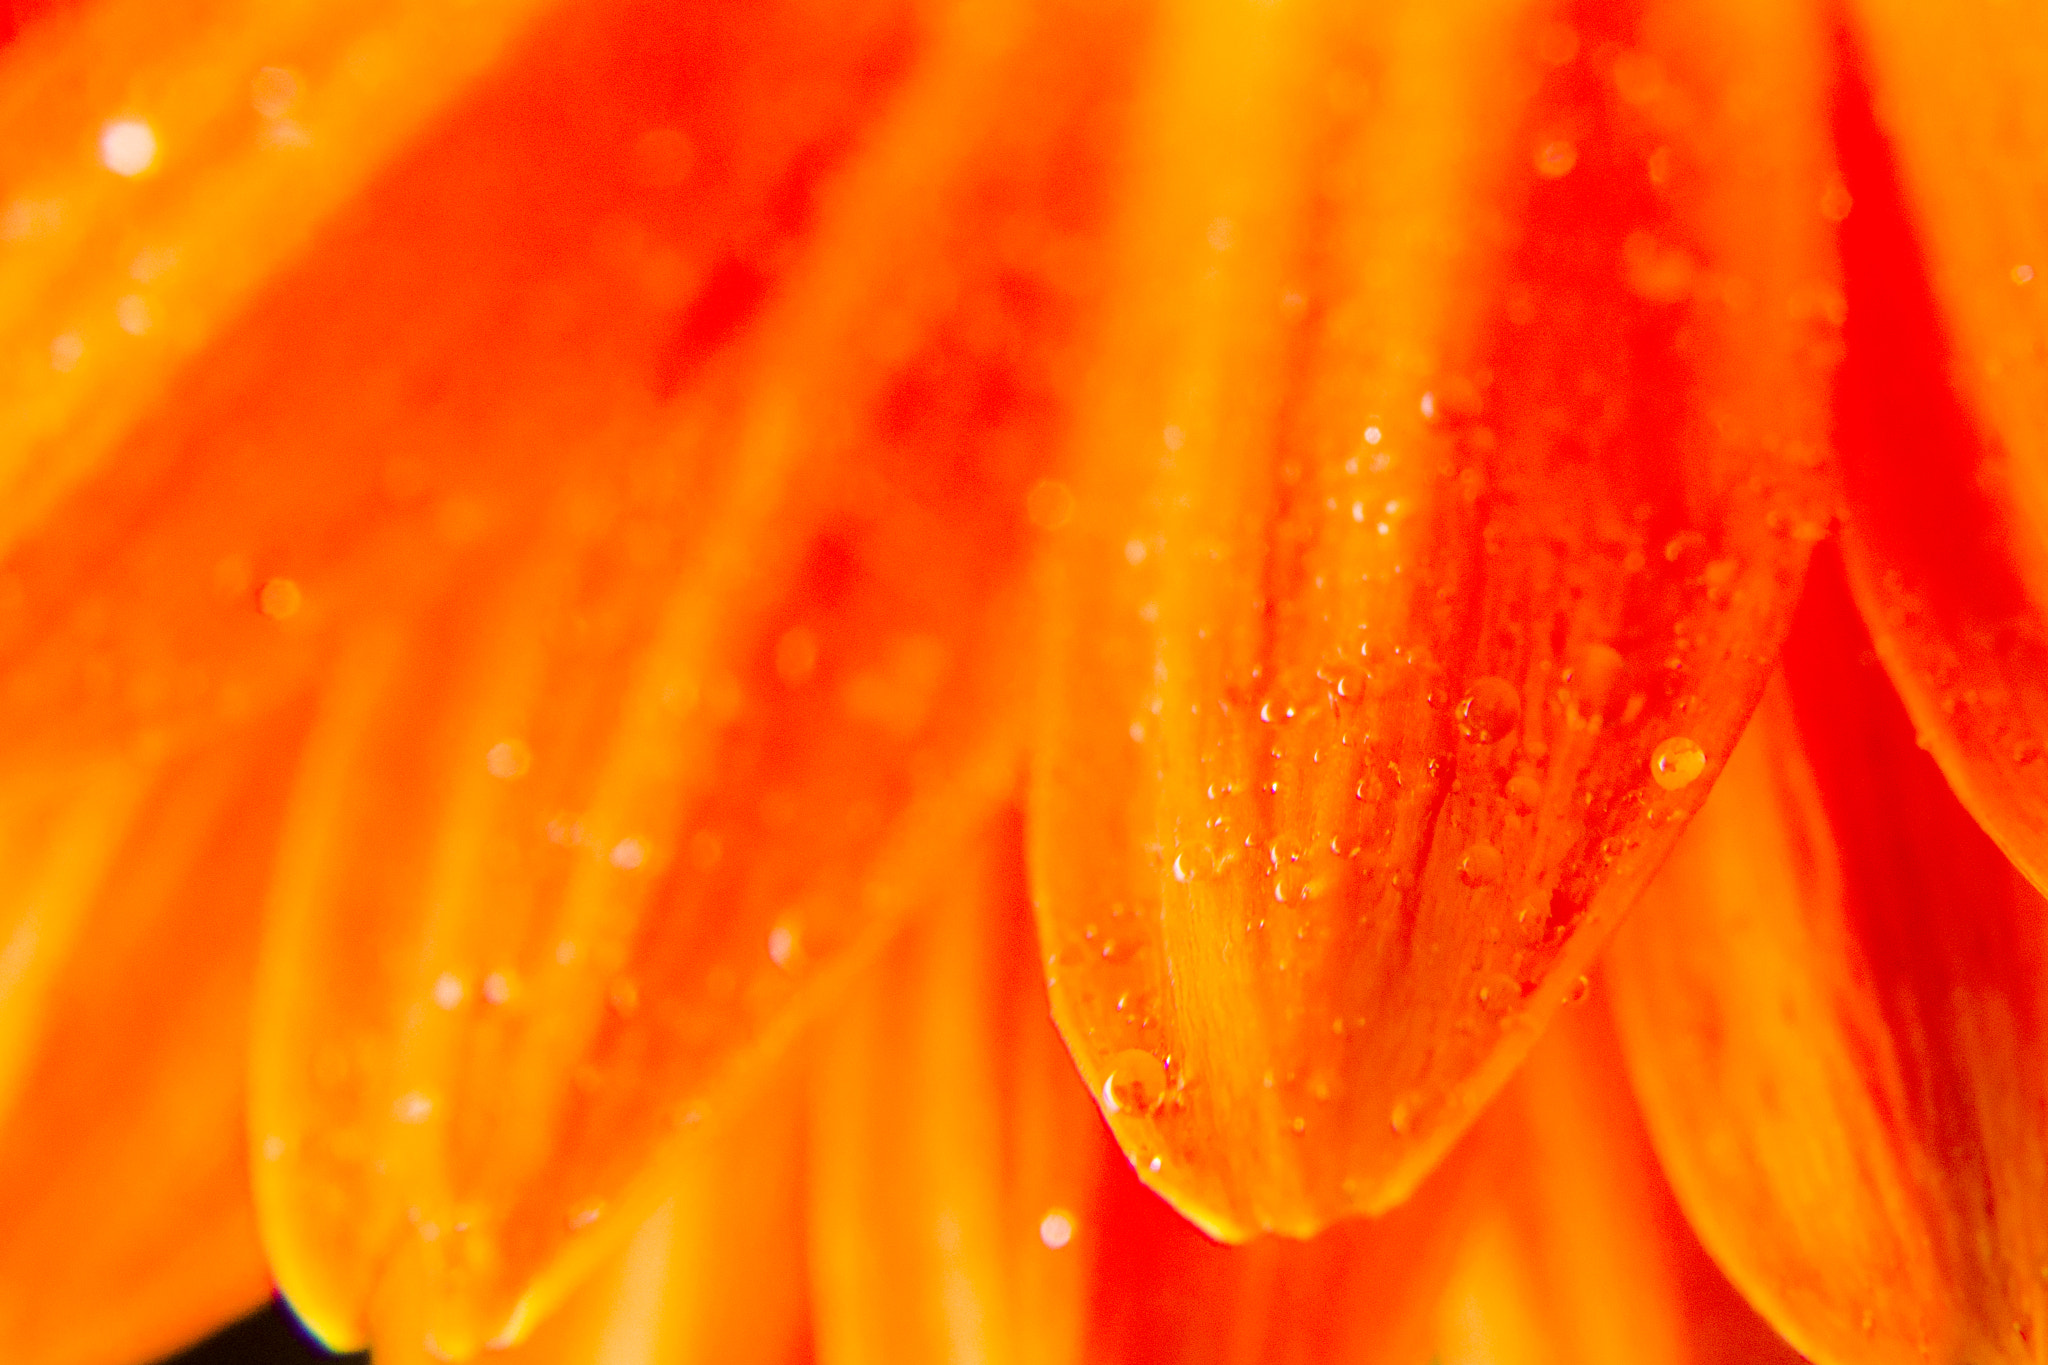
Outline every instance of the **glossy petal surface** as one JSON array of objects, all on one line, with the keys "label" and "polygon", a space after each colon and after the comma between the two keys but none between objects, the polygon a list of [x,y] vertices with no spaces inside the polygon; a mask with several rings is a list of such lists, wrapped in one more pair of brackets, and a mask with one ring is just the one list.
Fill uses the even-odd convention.
[{"label": "glossy petal surface", "polygon": [[0,1207],[6,1210],[0,1246],[0,1356],[27,1365],[130,1365],[182,1345],[266,1298],[270,1290],[248,1189],[243,1127],[248,1020],[261,911],[283,800],[305,720],[302,714],[225,736],[207,752],[157,761],[117,760],[51,785],[65,797],[46,819],[25,808],[19,772],[8,793],[9,877],[0,938]]},{"label": "glossy petal surface", "polygon": [[1858,73],[1841,94],[1835,123],[1853,209],[1842,226],[1849,319],[1842,450],[1851,515],[1844,540],[1850,574],[1879,654],[1963,803],[2038,886],[2048,886],[2048,470],[2048,298],[2034,276],[2048,269],[2043,247],[2048,216],[2048,19],[2029,8],[1971,3],[1937,11],[1896,0],[1861,0],[1850,7]]},{"label": "glossy petal surface", "polygon": [[[400,245],[411,272],[471,289],[464,252],[498,241],[481,306],[432,294],[466,329],[436,341],[498,345],[497,308],[535,306],[520,383],[467,395],[477,426],[458,432],[430,390],[394,402],[379,440],[482,474],[436,492],[376,577],[303,584],[305,615],[333,600],[319,720],[287,821],[264,964],[251,1119],[266,1243],[292,1302],[330,1342],[351,1344],[387,1312],[452,1356],[517,1339],[668,1195],[659,1164],[852,972],[868,961],[1014,779],[1023,635],[1016,629],[1034,468],[1052,441],[1078,254],[1060,238],[1087,221],[1087,181],[1052,151],[1087,131],[1101,87],[1087,46],[1045,42],[1060,14],[964,5],[935,16],[847,11],[696,12],[647,40],[638,7],[565,16],[385,192],[403,205],[422,182],[468,176],[442,231]],[[708,167],[737,178],[730,221],[673,228],[669,240],[605,210],[652,124],[682,128]],[[608,251],[670,304],[665,325],[620,334],[588,310]],[[463,238],[452,229],[516,211],[537,196],[586,216],[581,229]],[[972,96],[1009,79],[1047,99],[991,105]],[[406,374],[407,326],[387,359],[357,372]],[[765,59],[791,43],[822,69],[794,72]],[[504,119],[523,121],[515,156],[493,141]]]},{"label": "glossy petal surface", "polygon": [[1636,1087],[1665,1167],[1701,1238],[1749,1299],[1816,1361],[2039,1360],[2048,1304],[2048,1154],[2040,1119],[2048,1100],[2042,1027],[2048,1000],[2048,907],[1957,803],[1882,674],[1832,556],[1818,560],[1785,657],[1785,684],[1771,691],[1715,795],[1611,952],[1611,984]]},{"label": "glossy petal surface", "polygon": [[[1162,14],[1145,65],[1102,364],[1091,384],[1055,585],[1033,810],[1033,865],[1056,1018],[1140,1175],[1215,1235],[1306,1234],[1345,1214],[1382,1210],[1404,1198],[1507,1076],[1718,771],[1762,684],[1821,514],[1814,485],[1840,303],[1821,201],[1829,174],[1818,126],[1825,48],[1801,9],[1773,4],[1588,5],[1551,14],[1505,2],[1375,6],[1187,4]],[[1163,1085],[1159,1104],[1117,1103],[1119,1058],[1142,1092]]]}]

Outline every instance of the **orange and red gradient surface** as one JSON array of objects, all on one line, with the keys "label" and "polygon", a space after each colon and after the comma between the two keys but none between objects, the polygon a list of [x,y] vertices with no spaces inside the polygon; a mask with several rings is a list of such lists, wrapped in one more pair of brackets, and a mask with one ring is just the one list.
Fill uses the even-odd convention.
[{"label": "orange and red gradient surface", "polygon": [[2048,1361],[2048,279],[2048,16],[1996,0],[1374,0],[73,0],[0,8],[0,1358],[32,1365],[140,1365],[279,1292],[317,1337],[386,1361],[1248,1362]]}]

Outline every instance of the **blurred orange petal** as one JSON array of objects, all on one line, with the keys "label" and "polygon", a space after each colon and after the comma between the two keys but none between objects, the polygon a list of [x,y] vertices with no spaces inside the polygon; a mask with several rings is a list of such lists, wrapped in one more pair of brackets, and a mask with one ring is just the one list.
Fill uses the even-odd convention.
[{"label": "blurred orange petal", "polygon": [[[658,1167],[694,1111],[717,1106],[877,947],[1013,782],[1026,635],[1017,628],[1033,474],[1052,438],[1078,258],[1051,232],[1079,185],[1053,180],[1049,149],[1085,131],[1098,85],[1088,47],[1048,42],[1060,15],[965,7],[891,28],[849,11],[836,35],[808,35],[842,65],[843,88],[756,62],[801,14],[697,16],[652,46],[628,7],[565,16],[383,190],[399,213],[440,175],[466,177],[455,223],[513,215],[533,197],[589,205],[646,169],[585,148],[657,114],[632,94],[717,50],[761,118],[760,147],[730,103],[678,110],[713,169],[754,156],[781,170],[748,183],[792,195],[795,207],[743,202],[736,259],[673,260],[687,285],[667,338],[606,329],[585,278],[615,248],[645,268],[651,230],[594,214],[582,237],[424,234],[396,244],[405,274],[458,280],[482,245],[507,253],[483,278],[504,293],[476,306],[429,292],[419,327],[476,326],[482,347],[501,346],[502,310],[536,306],[508,399],[478,400],[496,462],[475,458],[439,404],[398,405],[384,442],[425,452],[426,508],[380,527],[388,551],[296,584],[286,617],[332,639],[319,721],[286,825],[262,974],[250,1124],[274,1159],[256,1169],[272,1267],[301,1315],[332,1345],[357,1344],[377,1313],[417,1314],[436,1351],[456,1356],[516,1340],[666,1196]],[[1009,80],[1044,97],[978,104],[971,93]],[[293,288],[347,277],[351,258],[334,253]],[[391,368],[403,374],[413,341],[397,326]],[[838,101],[784,110],[795,89]],[[500,148],[496,130],[516,116],[525,134]]]},{"label": "blurred orange petal", "polygon": [[1022,872],[1021,821],[1002,817],[963,854],[935,904],[816,1031],[810,1127],[810,1248],[819,1365],[909,1365],[918,1361],[1081,1362],[1089,1268],[1108,1234],[1094,1201],[1101,1163],[1116,1156],[1048,1021]]},{"label": "blurred orange petal", "polygon": [[2048,21],[2031,9],[1933,10],[1896,0],[1861,0],[1851,8],[1862,67],[1838,101],[1837,135],[1852,206],[1841,230],[1849,307],[1841,453],[1850,513],[1843,540],[1850,577],[1879,654],[1927,743],[1965,806],[2038,886],[2048,886],[2048,559],[2048,282],[2040,207],[2048,187],[2048,131],[2034,114],[2048,94]]},{"label": "blurred orange petal", "polygon": [[1809,13],[1776,3],[1588,5],[1564,12],[1480,2],[1385,7],[1185,5],[1164,14],[1147,61],[1103,362],[1085,401],[1068,529],[1056,573],[1034,804],[1034,861],[1056,1018],[1144,1180],[1216,1236],[1305,1232],[1401,1201],[1502,1083],[1706,790],[1761,688],[1822,512],[1816,480],[1839,307],[1821,194],[1830,174],[1819,122],[1827,48]]},{"label": "blurred orange petal", "polygon": [[102,0],[90,5],[58,6],[0,51],[0,243],[0,315],[9,318],[9,353],[0,377],[0,546],[10,547],[81,482],[105,466],[121,437],[175,387],[179,373],[392,157],[481,76],[549,5],[548,0],[491,0],[456,10],[419,0],[367,0],[342,6],[242,0],[196,7],[141,0]]},{"label": "blurred orange petal", "polygon": [[[614,1255],[568,1295],[525,1341],[490,1356],[508,1365],[675,1365],[679,1362],[714,1361],[736,1365],[798,1365],[809,1360],[808,1283],[804,1259],[804,1091],[797,1066],[777,1067],[767,1092],[722,1116],[684,1160],[674,1163],[666,1198]],[[418,1320],[401,1314],[376,1322],[371,1353],[379,1365],[426,1365],[439,1359],[428,1350]]]},{"label": "blurred orange petal", "polygon": [[248,1191],[243,1126],[248,1017],[261,911],[283,793],[305,724],[302,712],[231,736],[200,754],[161,759],[115,759],[61,784],[61,805],[14,774],[5,798],[9,878],[0,911],[0,1201],[7,1233],[0,1241],[0,1356],[23,1365],[125,1365],[183,1344],[267,1297],[269,1284]]},{"label": "blurred orange petal", "polygon": [[1802,1351],[1819,1360],[2035,1359],[2048,1305],[2048,1142],[2043,1020],[2048,1018],[2048,907],[1957,803],[1883,676],[1832,555],[1818,558],[1785,657],[1783,686],[1774,686],[1713,798],[1611,953],[1611,981],[1635,1086],[1672,1183],[1703,1241],[1747,1295]]},{"label": "blurred orange petal", "polygon": [[1466,1237],[1437,1315],[1434,1357],[1444,1365],[1707,1365],[1796,1361],[1800,1358],[1751,1311],[1702,1250],[1673,1199],[1641,1125],[1606,1010],[1598,1003],[1562,1014],[1472,1137],[1490,1144],[1492,1204]]}]

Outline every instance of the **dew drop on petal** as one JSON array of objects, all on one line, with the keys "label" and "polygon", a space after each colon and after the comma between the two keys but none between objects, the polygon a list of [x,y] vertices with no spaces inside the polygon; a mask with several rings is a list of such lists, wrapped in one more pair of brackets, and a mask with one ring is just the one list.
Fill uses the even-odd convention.
[{"label": "dew drop on petal", "polygon": [[393,1116],[398,1122],[408,1124],[421,1124],[431,1117],[433,1106],[432,1100],[420,1092],[414,1091],[401,1096],[394,1103],[392,1109]]},{"label": "dew drop on petal", "polygon": [[432,988],[432,996],[437,1006],[444,1010],[453,1010],[461,1004],[465,994],[465,990],[462,980],[453,973],[443,972],[437,977]]},{"label": "dew drop on petal", "polygon": [[1166,1076],[1164,1067],[1157,1057],[1141,1049],[1126,1049],[1112,1057],[1111,1069],[1102,1086],[1102,1097],[1108,1112],[1147,1115],[1155,1112],[1164,1099],[1166,1090]]},{"label": "dew drop on petal", "polygon": [[1654,780],[1663,790],[1674,791],[1684,788],[1701,776],[1706,765],[1706,754],[1698,744],[1688,737],[1679,736],[1667,739],[1658,745],[1653,752],[1650,765]]},{"label": "dew drop on petal", "polygon": [[100,157],[103,165],[116,174],[126,177],[139,176],[155,162],[158,148],[156,135],[149,124],[139,119],[125,118],[111,121],[103,127],[99,142]]},{"label": "dew drop on petal", "polygon": [[1578,153],[1574,144],[1567,140],[1557,139],[1543,143],[1537,150],[1535,156],[1535,169],[1540,176],[1546,179],[1558,179],[1569,173],[1576,165]]},{"label": "dew drop on petal", "polygon": [[644,864],[646,853],[645,848],[641,841],[635,838],[627,838],[617,841],[609,855],[609,860],[612,866],[621,870],[635,870]]},{"label": "dew drop on petal", "polygon": [[1073,1238],[1074,1226],[1073,1216],[1066,1210],[1055,1207],[1046,1212],[1039,1224],[1039,1236],[1043,1245],[1049,1249],[1058,1250],[1067,1247]]},{"label": "dew drop on petal", "polygon": [[1468,847],[1459,864],[1459,876],[1466,886],[1476,888],[1498,881],[1504,870],[1504,857],[1494,845],[1479,841]]},{"label": "dew drop on petal", "polygon": [[259,605],[264,614],[276,620],[284,620],[296,615],[303,604],[303,592],[291,578],[272,578],[266,582],[259,596]]},{"label": "dew drop on petal", "polygon": [[1520,717],[1521,703],[1519,694],[1512,684],[1500,677],[1488,676],[1474,682],[1458,707],[1457,715],[1461,731],[1466,737],[1480,743],[1490,743],[1506,737]]},{"label": "dew drop on petal", "polygon": [[524,775],[531,766],[531,753],[525,744],[517,739],[507,739],[496,744],[487,751],[485,759],[486,768],[490,775],[501,780],[512,780]]}]

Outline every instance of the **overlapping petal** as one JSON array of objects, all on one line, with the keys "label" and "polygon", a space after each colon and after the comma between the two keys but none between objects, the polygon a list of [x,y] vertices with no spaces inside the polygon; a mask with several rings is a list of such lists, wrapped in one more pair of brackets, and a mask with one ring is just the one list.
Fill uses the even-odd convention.
[{"label": "overlapping petal", "polygon": [[2048,94],[2048,26],[2035,10],[1976,7],[1941,12],[1894,0],[1864,0],[1849,7],[1855,64],[1837,105],[1836,133],[1853,208],[1843,225],[1849,352],[1842,415],[1842,463],[1850,512],[1844,535],[1846,562],[1880,657],[1959,798],[2037,885],[2048,885],[2048,444],[2048,303],[2034,273],[2048,274],[2043,231],[2048,192],[2048,127],[2039,113]]},{"label": "overlapping petal", "polygon": [[[775,1085],[733,1108],[686,1160],[674,1164],[668,1197],[607,1263],[601,1266],[522,1342],[492,1356],[508,1365],[672,1365],[703,1360],[745,1365],[793,1365],[812,1359],[803,1177],[806,1141],[801,1067],[785,1064],[771,1072]],[[432,1361],[417,1322],[386,1318],[379,1322],[370,1353],[380,1365],[428,1365]]]},{"label": "overlapping petal", "polygon": [[1431,5],[1183,5],[1162,16],[1146,61],[1105,345],[1078,440],[1074,515],[1056,575],[1034,802],[1034,862],[1056,1012],[1079,1064],[1145,1179],[1217,1236],[1295,1232],[1400,1202],[1504,1080],[1719,769],[1764,680],[1808,550],[1827,522],[1815,483],[1840,303],[1823,203],[1832,170],[1818,123],[1828,54],[1811,14],[1777,4]]},{"label": "overlapping petal", "polygon": [[1748,1296],[1804,1353],[1819,1361],[2035,1360],[2048,1307],[2047,1072],[2042,1068],[2048,983],[2043,901],[1957,803],[1883,676],[1832,555],[1818,560],[1775,685],[1707,808],[1611,952],[1611,981],[1634,1081],[1666,1170],[1702,1239]]},{"label": "overlapping petal", "polygon": [[[1087,222],[1089,189],[1050,153],[1088,130],[1104,91],[1091,46],[1052,42],[1060,12],[967,4],[892,27],[856,11],[814,41],[847,82],[838,105],[782,110],[787,74],[723,53],[743,90],[696,106],[545,112],[661,73],[719,42],[779,44],[788,34],[735,12],[682,30],[677,53],[647,49],[623,7],[541,40],[382,194],[409,205],[440,175],[466,174],[475,195],[449,207],[456,223],[512,212],[526,195],[557,196],[598,221],[581,241],[542,218],[536,244],[500,233],[504,293],[454,315],[483,322],[512,300],[544,310],[516,345],[520,385],[475,394],[464,447],[441,404],[409,394],[378,439],[401,451],[448,440],[455,471],[516,470],[503,480],[449,478],[411,534],[429,540],[423,573],[397,543],[390,578],[299,582],[309,618],[332,600],[319,720],[286,827],[266,949],[251,1116],[267,1248],[294,1306],[332,1343],[357,1343],[378,1314],[413,1323],[445,1354],[515,1340],[666,1195],[655,1164],[881,942],[1013,779],[1032,472],[1052,444],[1081,254],[1060,235]],[[748,161],[753,216],[663,245],[601,211],[613,177],[636,174],[630,122],[663,112],[714,167]],[[617,337],[585,310],[607,249],[692,283],[666,336]],[[437,232],[400,246],[417,274],[459,273],[475,244]],[[537,130],[505,154],[487,138],[514,111]],[[412,345],[400,327],[388,367],[403,375]],[[347,257],[324,252],[317,275],[346,270]],[[753,98],[765,129],[732,115]],[[986,100],[1005,81],[1029,97]]]},{"label": "overlapping petal", "polygon": [[1469,1140],[1486,1143],[1491,1159],[1488,1204],[1464,1239],[1435,1324],[1434,1357],[1448,1365],[1524,1365],[1659,1362],[1791,1362],[1799,1359],[1743,1302],[1699,1246],[1670,1194],[1642,1126],[1605,1008],[1597,1002],[1563,1012]]},{"label": "overlapping petal", "polygon": [[478,80],[550,4],[545,0],[495,0],[457,10],[414,0],[377,0],[348,6],[255,0],[194,8],[136,0],[57,7],[0,51],[0,181],[9,197],[0,207],[0,301],[8,349],[0,391],[0,484],[6,491],[0,546],[13,546],[76,487],[110,464],[120,440],[175,386],[179,373],[390,159]]},{"label": "overlapping petal", "polygon": [[24,1365],[123,1365],[167,1351],[264,1298],[270,1286],[249,1197],[243,1132],[248,1016],[265,893],[278,821],[305,720],[303,711],[234,732],[203,752],[170,758],[115,754],[36,781],[14,772],[7,791],[8,875],[0,926],[0,1105],[0,1355]]},{"label": "overlapping petal", "polygon": [[848,1004],[820,1023],[814,1048],[810,1229],[818,1360],[829,1365],[913,1361],[1122,1362],[1126,1365],[1339,1365],[1412,1359],[1425,1348],[1429,1312],[1478,1189],[1476,1157],[1456,1158],[1410,1206],[1378,1222],[1344,1224],[1305,1244],[1270,1238],[1245,1248],[1215,1245],[1142,1185],[1113,1143],[1050,1024],[1023,882],[1019,826],[1002,819],[960,877]]}]

